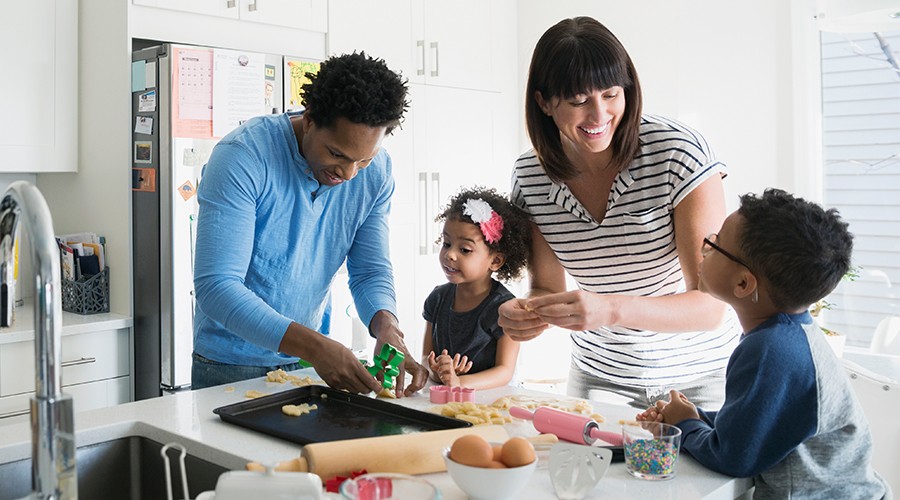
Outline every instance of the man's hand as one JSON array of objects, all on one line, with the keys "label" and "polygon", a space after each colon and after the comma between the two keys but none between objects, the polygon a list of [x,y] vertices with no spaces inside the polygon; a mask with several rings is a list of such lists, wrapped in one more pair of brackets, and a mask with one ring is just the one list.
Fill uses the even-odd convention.
[{"label": "man's hand", "polygon": [[289,326],[279,347],[278,351],[300,357],[311,364],[329,387],[354,393],[366,393],[381,390],[381,386],[376,379],[372,377],[351,351],[341,344],[313,330],[293,322]]},{"label": "man's hand", "polygon": [[308,360],[329,387],[354,393],[368,393],[374,391],[378,393],[381,389],[381,385],[366,369],[353,353],[340,343],[321,335],[323,342],[315,355]]},{"label": "man's hand", "polygon": [[[399,398],[412,395],[424,387],[428,378],[428,371],[424,366],[417,362],[408,349],[403,340],[403,334],[400,330],[395,317],[389,312],[383,310],[377,312],[371,322],[369,328],[376,338],[375,353],[379,354],[384,344],[392,345],[404,354],[404,360],[399,367],[399,374],[395,380],[395,395]],[[412,379],[409,386],[405,386],[405,373],[410,373]]]}]

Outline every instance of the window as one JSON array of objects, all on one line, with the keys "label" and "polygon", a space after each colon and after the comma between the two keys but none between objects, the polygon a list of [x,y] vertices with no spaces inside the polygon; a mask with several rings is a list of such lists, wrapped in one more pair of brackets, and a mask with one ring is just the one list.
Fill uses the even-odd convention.
[{"label": "window", "polygon": [[824,191],[823,203],[840,211],[854,235],[854,263],[859,277],[844,281],[826,300],[832,308],[824,313],[824,326],[846,335],[848,346],[868,347],[878,322],[891,315],[900,316],[900,66],[900,31],[854,33],[821,33],[822,130]]}]

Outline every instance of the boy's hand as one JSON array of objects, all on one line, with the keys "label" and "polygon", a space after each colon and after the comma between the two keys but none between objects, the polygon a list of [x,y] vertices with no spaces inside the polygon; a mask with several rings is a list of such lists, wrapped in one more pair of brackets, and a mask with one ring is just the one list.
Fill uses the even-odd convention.
[{"label": "boy's hand", "polygon": [[663,417],[662,421],[669,424],[675,424],[687,419],[700,419],[700,416],[695,405],[688,400],[688,398],[678,391],[674,389],[670,391],[670,400],[667,404],[663,401],[657,401],[656,407]]},{"label": "boy's hand", "polygon": [[663,418],[662,413],[654,406],[636,415],[635,419],[640,422],[661,422]]}]

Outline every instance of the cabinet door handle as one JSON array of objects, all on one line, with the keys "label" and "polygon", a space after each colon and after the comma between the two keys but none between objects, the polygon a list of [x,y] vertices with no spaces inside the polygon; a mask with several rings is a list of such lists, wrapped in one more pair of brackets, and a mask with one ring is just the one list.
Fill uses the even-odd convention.
[{"label": "cabinet door handle", "polygon": [[433,65],[433,69],[430,74],[431,76],[435,77],[439,76],[439,51],[438,42],[431,42],[430,46],[433,52],[433,59],[434,63]]},{"label": "cabinet door handle", "polygon": [[90,364],[96,362],[96,357],[81,357],[80,359],[68,361],[63,361],[60,366],[64,368],[68,367],[86,364]]},{"label": "cabinet door handle", "polygon": [[419,228],[420,241],[419,248],[419,255],[428,255],[428,216],[429,212],[428,207],[428,195],[427,174],[421,171],[418,175],[418,192],[420,193]]},{"label": "cabinet door handle", "polygon": [[30,413],[30,409],[24,409],[26,410],[21,410],[4,413],[0,414],[0,419],[12,418],[17,416],[26,415]]},{"label": "cabinet door handle", "polygon": [[419,63],[417,65],[417,75],[422,76],[425,74],[425,40],[417,40],[416,44],[417,50],[417,55],[419,59]]},{"label": "cabinet door handle", "polygon": [[[440,210],[441,199],[440,180],[440,173],[434,171],[431,175],[432,188],[433,210],[431,213],[431,219],[434,220],[437,216]],[[432,242],[432,253],[437,254],[442,246],[435,237]]]},{"label": "cabinet door handle", "polygon": [[236,0],[227,0],[226,3],[226,8],[230,9],[236,7]]},{"label": "cabinet door handle", "polygon": [[248,4],[248,10],[249,12],[253,12],[257,10],[257,1],[255,0],[254,1]]}]

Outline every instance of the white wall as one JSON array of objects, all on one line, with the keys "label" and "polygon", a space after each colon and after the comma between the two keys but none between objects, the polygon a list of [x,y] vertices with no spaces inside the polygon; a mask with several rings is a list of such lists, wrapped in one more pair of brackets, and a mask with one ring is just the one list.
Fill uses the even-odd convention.
[{"label": "white wall", "polygon": [[[605,23],[619,36],[634,59],[645,91],[645,111],[682,120],[701,131],[732,170],[725,187],[729,209],[737,208],[737,195],[775,185],[792,191],[803,176],[794,173],[795,159],[803,159],[805,141],[794,139],[798,127],[791,116],[798,116],[793,75],[799,63],[792,60],[791,13],[799,1],[759,0],[749,9],[746,4],[708,0],[646,0],[631,3],[596,0],[563,0],[555,2],[520,0],[517,4],[516,76],[520,88],[516,105],[519,115],[507,122],[521,132],[520,151],[529,147],[523,126],[524,84],[533,45],[546,28],[564,17],[589,14]],[[129,29],[128,3],[117,0],[94,0],[80,3],[79,48],[80,63],[79,174],[40,174],[36,181],[50,203],[57,232],[95,231],[109,236],[112,311],[130,314],[131,267],[129,167],[130,153],[129,35],[151,36],[145,22]],[[501,162],[511,166],[514,157]]]},{"label": "white wall", "polygon": [[110,311],[122,314],[131,315],[131,221],[130,208],[131,142],[130,44],[126,37],[127,24],[126,9],[128,3],[120,0],[92,0],[79,2],[79,107],[79,127],[78,172],[37,175],[37,186],[48,200],[57,234],[91,231],[107,237],[107,259],[110,270]]},{"label": "white wall", "polygon": [[[760,0],[752,4],[711,0],[643,0],[639,2],[618,2],[591,0],[571,0],[552,2],[537,0],[519,0],[518,51],[520,87],[523,96],[533,46],[545,30],[563,18],[585,15],[598,19],[620,39],[634,61],[644,93],[644,112],[675,118],[695,128],[705,136],[720,159],[731,168],[725,186],[728,211],[738,208],[738,195],[748,192],[758,192],[771,185],[794,191],[796,186],[793,172],[795,123],[793,119],[792,26],[791,3],[780,0]],[[521,150],[531,147],[524,129],[524,100],[521,106]]]}]

